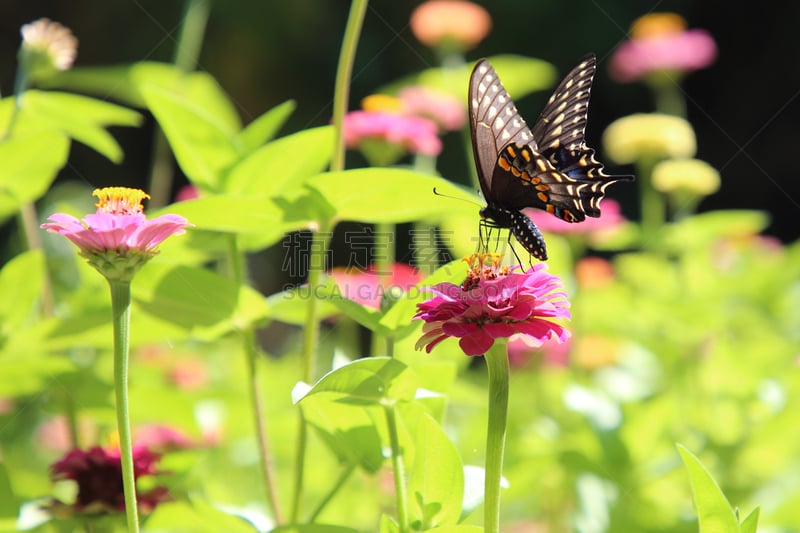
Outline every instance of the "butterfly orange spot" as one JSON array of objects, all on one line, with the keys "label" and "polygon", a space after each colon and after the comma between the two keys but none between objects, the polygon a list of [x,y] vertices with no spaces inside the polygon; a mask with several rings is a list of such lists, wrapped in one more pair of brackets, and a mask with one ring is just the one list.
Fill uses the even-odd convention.
[{"label": "butterfly orange spot", "polygon": [[555,208],[552,204],[548,204],[547,206],[546,204],[546,211],[551,214],[554,214],[555,212]]},{"label": "butterfly orange spot", "polygon": [[512,166],[511,169],[512,174],[516,177],[520,177],[521,173],[519,169],[515,167]]},{"label": "butterfly orange spot", "polygon": [[531,158],[531,155],[529,151],[527,150],[523,150],[521,153],[522,158],[527,162],[530,162]]},{"label": "butterfly orange spot", "polygon": [[509,155],[512,158],[516,158],[516,153],[515,149],[511,146],[507,146],[506,151]]},{"label": "butterfly orange spot", "polygon": [[504,157],[500,157],[498,161],[498,164],[503,170],[508,171],[512,168],[509,162]]},{"label": "butterfly orange spot", "polygon": [[549,186],[545,184],[541,184],[536,186],[536,190],[541,191],[548,191],[550,190]]},{"label": "butterfly orange spot", "polygon": [[539,177],[534,177],[531,179],[531,183],[535,185],[541,183],[541,178]]},{"label": "butterfly orange spot", "polygon": [[539,192],[538,194],[537,192],[537,196],[542,202],[546,202],[545,203],[549,201],[549,199],[548,195],[543,192]]},{"label": "butterfly orange spot", "polygon": [[528,172],[523,171],[520,177],[523,180],[526,182],[530,182],[531,181],[531,177],[529,173],[528,175]]}]

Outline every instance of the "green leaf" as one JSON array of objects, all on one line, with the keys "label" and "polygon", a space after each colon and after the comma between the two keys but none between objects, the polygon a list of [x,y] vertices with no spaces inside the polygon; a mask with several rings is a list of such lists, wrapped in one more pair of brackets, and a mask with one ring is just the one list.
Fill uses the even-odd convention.
[{"label": "green leaf", "polygon": [[258,292],[247,286],[238,286],[228,279],[202,268],[161,264],[152,264],[139,273],[133,286],[135,300],[144,310],[161,319],[175,324],[204,338],[214,338],[231,331],[240,331],[266,322],[269,313],[266,301]]},{"label": "green leaf", "polygon": [[379,533],[399,533],[400,531],[399,525],[397,523],[394,518],[386,514],[382,514],[380,520]]},{"label": "green leaf", "polygon": [[200,109],[226,132],[229,136],[233,137],[239,134],[242,126],[239,116],[234,105],[213,76],[206,72],[200,71],[193,71],[180,78],[175,91],[180,94],[183,100]]},{"label": "green leaf", "polygon": [[[286,323],[301,326],[305,324],[308,305],[308,300],[311,296],[307,285],[296,287],[273,294],[267,297],[267,301],[271,311],[271,316],[273,320],[277,320]],[[319,304],[317,311],[317,315],[320,320],[324,320],[333,316],[339,313],[339,310],[330,300],[324,299]]]},{"label": "green leaf", "polygon": [[45,92],[30,90],[25,93],[22,100],[22,109],[14,131],[22,134],[25,130],[50,129],[61,132],[93,149],[115,163],[121,162],[124,154],[116,139],[103,127],[108,125],[125,126],[138,126],[141,121],[141,115],[135,111],[96,99],[79,95],[55,92]]},{"label": "green leaf", "polygon": [[148,85],[141,90],[149,109],[151,110],[165,134],[181,168],[190,180],[197,185],[213,190],[218,190],[223,171],[235,163],[240,156],[234,146],[232,138],[234,134],[229,123],[179,93]]},{"label": "green leaf", "polygon": [[[487,58],[497,72],[509,94],[516,100],[532,92],[546,89],[553,86],[556,80],[556,70],[551,64],[540,59],[514,55],[498,55]],[[376,92],[386,94],[396,94],[401,88],[411,85],[421,85],[436,90],[446,92],[460,99],[466,97],[466,89],[474,63],[470,63],[458,68],[449,69],[431,68],[410,76],[405,77],[381,88]]]},{"label": "green leaf", "polygon": [[324,170],[330,162],[333,146],[333,126],[324,126],[301,131],[273,141],[261,147],[233,168],[225,179],[224,189],[229,192],[270,196],[277,195],[285,191],[287,187],[299,188],[305,179]]},{"label": "green leaf", "polygon": [[417,380],[412,370],[396,359],[385,357],[373,357],[354,361],[324,375],[299,401],[310,396],[324,393],[333,397],[335,401],[360,405],[377,405],[398,400],[413,400],[417,387]]},{"label": "green leaf", "polygon": [[695,510],[698,516],[700,533],[736,533],[740,531],[739,524],[731,507],[718,485],[696,456],[683,446],[679,444],[678,449],[684,464],[689,474],[692,490]]},{"label": "green leaf", "polygon": [[15,257],[0,270],[0,292],[3,296],[0,300],[0,340],[9,335],[22,326],[25,320],[29,318],[39,300],[44,276],[44,256],[40,250],[33,250],[21,254]]},{"label": "green leaf", "polygon": [[428,415],[422,415],[416,427],[416,439],[414,464],[409,474],[408,490],[410,497],[412,514],[422,525],[424,530],[438,526],[451,525],[457,523],[461,515],[464,486],[463,466],[457,450],[437,422]]},{"label": "green leaf", "polygon": [[483,528],[477,526],[461,525],[449,525],[447,526],[439,527],[428,530],[427,531],[438,533],[481,533],[484,531]]},{"label": "green leaf", "polygon": [[31,203],[45,194],[60,170],[66,163],[69,151],[69,140],[58,132],[41,132],[26,136],[17,136],[0,143],[0,220],[17,213],[24,204]]},{"label": "green leaf", "polygon": [[758,520],[760,513],[760,508],[756,507],[740,524],[741,533],[757,533],[757,528]]},{"label": "green leaf", "polygon": [[189,531],[199,533],[217,533],[221,531],[233,533],[253,533],[259,530],[243,516],[219,510],[206,503],[196,499],[190,503],[182,501],[173,502],[168,505],[160,505],[147,519],[147,529],[151,531]]},{"label": "green leaf", "polygon": [[343,296],[335,280],[329,277],[322,284],[319,288],[318,295],[334,304],[337,308],[348,316],[353,319],[366,328],[372,331],[376,331],[379,327],[379,322],[383,313],[373,308],[362,305],[350,299]]},{"label": "green leaf", "polygon": [[271,530],[270,533],[362,533],[358,530],[344,526],[317,524],[305,524],[307,525],[289,526],[282,526]]},{"label": "green leaf", "polygon": [[378,471],[384,462],[380,435],[377,429],[378,425],[367,409],[329,401],[322,395],[305,399],[302,404],[304,418],[316,431],[325,444],[337,457],[341,463],[359,466],[367,472],[374,473]]},{"label": "green leaf", "polygon": [[683,250],[707,247],[711,243],[721,238],[747,236],[756,235],[765,229],[769,223],[769,216],[766,212],[743,210],[730,210],[712,211],[692,216],[670,225],[665,228],[665,245],[673,250]]},{"label": "green leaf", "polygon": [[[400,223],[411,221],[438,214],[443,209],[468,209],[474,213],[477,198],[450,182],[441,178],[402,169],[386,168],[363,168],[336,172],[330,172],[317,175],[307,181],[307,186],[321,195],[335,208],[335,220]],[[456,197],[455,199],[438,196],[433,192],[434,187],[439,194]]]},{"label": "green leaf", "polygon": [[292,100],[288,100],[269,110],[253,121],[240,132],[236,137],[236,142],[238,143],[243,154],[248,155],[260,147],[265,143],[273,139],[276,134],[296,108],[296,102]]},{"label": "green leaf", "polygon": [[136,107],[146,107],[144,99],[141,93],[141,87],[145,85],[152,85],[167,88],[175,87],[187,74],[173,64],[143,61],[131,64],[96,67],[77,67],[61,73],[40,82],[41,86],[65,88],[79,92],[99,95],[103,97],[111,98]]}]

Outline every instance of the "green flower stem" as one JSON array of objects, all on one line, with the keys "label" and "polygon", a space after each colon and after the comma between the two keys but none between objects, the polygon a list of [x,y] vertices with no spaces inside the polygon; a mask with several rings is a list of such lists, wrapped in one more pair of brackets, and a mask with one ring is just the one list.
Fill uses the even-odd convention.
[{"label": "green flower stem", "polygon": [[407,494],[405,487],[405,471],[403,458],[399,441],[396,412],[396,406],[393,404],[384,406],[390,443],[395,489],[399,533],[405,533],[409,531],[409,520]]},{"label": "green flower stem", "polygon": [[343,128],[344,115],[346,114],[349,97],[349,89],[355,53],[368,3],[368,0],[353,0],[351,5],[339,58],[335,83],[335,88],[333,108],[334,144],[333,156],[330,167],[332,171],[340,171],[344,169],[345,151]]},{"label": "green flower stem", "polygon": [[[176,47],[174,58],[174,64],[183,71],[189,72],[195,69],[203,41],[210,8],[210,0],[187,0],[180,33]],[[163,131],[157,127],[154,133],[152,158],[153,162],[149,179],[150,205],[151,209],[161,207],[169,203],[173,179],[173,168],[169,145]]]},{"label": "green flower stem", "polygon": [[678,80],[670,78],[669,80],[661,80],[657,83],[650,83],[649,85],[654,95],[656,111],[662,113],[676,116],[686,118],[686,106],[684,97],[679,84]]},{"label": "green flower stem", "polygon": [[120,454],[127,524],[128,533],[138,533],[139,529],[131,435],[128,396],[128,377],[131,292],[129,282],[109,280],[112,306],[114,339],[114,384],[116,400],[117,423],[120,443]]},{"label": "green flower stem", "polygon": [[324,509],[343,486],[355,470],[356,466],[355,464],[349,464],[342,472],[332,488],[315,509],[310,516],[308,522],[313,524]]},{"label": "green flower stem", "polygon": [[25,65],[21,64],[16,74],[14,85],[14,103],[8,125],[0,141],[4,141],[10,138],[18,116],[19,111],[21,108],[22,97],[28,86],[28,73]]},{"label": "green flower stem", "polygon": [[[308,300],[303,335],[303,347],[301,356],[302,374],[301,379],[307,383],[313,383],[316,378],[316,360],[319,338],[319,301],[316,296],[318,288],[321,282],[321,275],[325,268],[325,257],[330,238],[329,224],[323,222],[317,230],[313,232],[309,258],[308,273]],[[307,427],[301,410],[298,410],[298,432],[296,443],[295,480],[290,519],[292,523],[296,523],[299,516],[304,484],[305,461],[307,442]]]},{"label": "green flower stem", "polygon": [[[248,376],[248,386],[258,446],[259,458],[259,464],[267,497],[267,503],[277,524],[281,524],[283,520],[274,480],[275,476],[273,472],[268,434],[266,427],[262,396],[260,392],[258,378],[258,363],[259,353],[256,340],[256,332],[250,327],[241,332],[246,359]],[[246,276],[244,258],[239,250],[236,235],[230,235],[227,242],[228,246],[227,265],[229,277],[238,285],[242,285],[245,281]]]},{"label": "green flower stem", "polygon": [[652,246],[656,235],[665,222],[666,212],[665,200],[662,194],[653,187],[652,182],[652,171],[657,161],[647,157],[640,160],[637,164],[637,178],[640,188],[641,214],[643,237],[643,244],[645,248]]},{"label": "green flower stem", "polygon": [[507,420],[509,380],[509,366],[506,343],[497,340],[484,357],[487,366],[488,376],[488,418],[485,475],[484,533],[499,533],[500,511],[500,495]]}]

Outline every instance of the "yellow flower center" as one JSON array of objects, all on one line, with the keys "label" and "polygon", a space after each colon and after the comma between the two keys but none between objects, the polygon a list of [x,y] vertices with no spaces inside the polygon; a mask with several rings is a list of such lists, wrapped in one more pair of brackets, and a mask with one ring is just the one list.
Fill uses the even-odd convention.
[{"label": "yellow flower center", "polygon": [[384,94],[373,94],[362,99],[361,105],[363,110],[370,112],[401,113],[402,108],[402,102],[396,97]]},{"label": "yellow flower center", "polygon": [[644,39],[664,36],[679,33],[686,30],[687,24],[684,18],[677,14],[673,13],[650,13],[635,20],[631,26],[630,33],[631,38],[636,39]]},{"label": "yellow flower center", "polygon": [[96,205],[98,212],[103,212],[111,214],[122,215],[139,214],[143,212],[142,200],[151,198],[148,194],[141,190],[137,189],[122,187],[107,187],[100,189],[95,189],[92,194],[100,200]]}]

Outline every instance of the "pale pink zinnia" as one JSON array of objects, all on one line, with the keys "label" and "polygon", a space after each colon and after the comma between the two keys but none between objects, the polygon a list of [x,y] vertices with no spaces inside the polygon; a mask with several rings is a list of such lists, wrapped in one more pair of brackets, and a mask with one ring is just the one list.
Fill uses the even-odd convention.
[{"label": "pale pink zinnia", "polygon": [[420,86],[409,86],[400,90],[398,94],[402,112],[409,115],[426,117],[437,123],[441,129],[448,131],[460,130],[466,122],[466,108],[460,100],[448,94],[442,93]]},{"label": "pale pink zinnia", "polygon": [[631,29],[631,39],[622,43],[615,51],[610,60],[609,70],[612,78],[620,82],[633,82],[655,72],[665,72],[682,73],[694,71],[707,67],[716,59],[717,47],[713,38],[707,31],[700,29],[686,29],[685,21],[678,15],[671,13],[651,13],[636,20]]},{"label": "pale pink zinnia", "polygon": [[346,146],[354,149],[367,139],[378,139],[401,147],[409,152],[432,156],[438,156],[442,149],[442,143],[438,136],[438,127],[434,122],[426,118],[386,112],[356,110],[345,115],[343,127]]},{"label": "pale pink zinnia", "polygon": [[62,213],[51,215],[41,227],[51,232],[63,235],[80,248],[80,254],[109,279],[129,281],[133,274],[148,260],[157,253],[157,246],[170,236],[183,234],[190,223],[182,216],[169,214],[148,220],[144,214],[141,202],[150,196],[140,190],[121,187],[110,187],[96,190],[92,193],[99,198],[96,212],[85,216],[80,220],[70,215]]},{"label": "pale pink zinnia", "polygon": [[569,333],[564,326],[556,321],[570,318],[569,304],[560,279],[546,272],[546,265],[540,262],[525,272],[515,272],[513,268],[499,266],[499,255],[476,254],[464,260],[471,266],[466,279],[461,286],[446,282],[438,284],[428,289],[435,297],[418,305],[418,311],[414,318],[424,320],[423,334],[416,344],[417,349],[424,347],[428,353],[439,343],[449,337],[459,337],[459,346],[466,355],[483,355],[491,348],[496,338],[507,338],[519,333],[527,335],[541,342],[554,337],[562,342],[569,338]]}]

